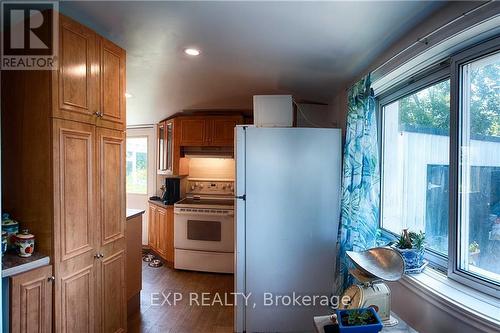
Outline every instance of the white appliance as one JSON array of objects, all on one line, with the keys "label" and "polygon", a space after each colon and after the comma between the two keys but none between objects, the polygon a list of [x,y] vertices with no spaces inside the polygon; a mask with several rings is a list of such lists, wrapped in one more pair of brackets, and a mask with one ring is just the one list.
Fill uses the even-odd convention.
[{"label": "white appliance", "polygon": [[234,273],[234,180],[228,180],[188,179],[187,183],[188,189],[186,198],[174,204],[174,268],[179,269],[223,273]]},{"label": "white appliance", "polygon": [[291,127],[293,123],[293,101],[291,95],[253,95],[253,104],[254,124],[259,127]]},{"label": "white appliance", "polygon": [[[331,298],[335,281],[334,270],[340,203],[341,157],[341,129],[285,128],[266,128],[250,126],[236,126],[236,258],[235,291],[250,296],[247,303],[240,297],[235,310],[235,332],[314,332],[313,316],[330,314],[329,307],[316,301],[314,305],[301,301],[301,306],[286,305],[287,296],[300,295],[318,295],[317,299]],[[263,301],[271,293],[273,300],[272,306]],[[275,301],[278,295],[282,301]]]}]

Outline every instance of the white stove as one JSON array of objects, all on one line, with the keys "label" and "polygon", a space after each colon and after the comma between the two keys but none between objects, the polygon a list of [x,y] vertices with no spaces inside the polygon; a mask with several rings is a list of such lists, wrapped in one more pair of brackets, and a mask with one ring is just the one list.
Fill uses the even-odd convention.
[{"label": "white stove", "polygon": [[187,197],[174,205],[174,230],[175,268],[189,270],[224,273],[234,273],[234,180],[228,180],[188,179],[187,186],[188,186]]}]

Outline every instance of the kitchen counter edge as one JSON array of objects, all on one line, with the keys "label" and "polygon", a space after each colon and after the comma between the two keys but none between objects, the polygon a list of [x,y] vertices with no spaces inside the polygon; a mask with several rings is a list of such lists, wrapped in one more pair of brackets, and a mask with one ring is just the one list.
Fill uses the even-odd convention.
[{"label": "kitchen counter edge", "polygon": [[127,209],[126,212],[126,220],[128,220],[143,214],[145,211],[146,210],[136,209]]},{"label": "kitchen counter edge", "polygon": [[2,257],[2,278],[8,277],[19,274],[50,264],[50,257],[40,253],[35,252],[32,256],[26,258],[20,257],[16,254],[12,253],[5,253]]}]

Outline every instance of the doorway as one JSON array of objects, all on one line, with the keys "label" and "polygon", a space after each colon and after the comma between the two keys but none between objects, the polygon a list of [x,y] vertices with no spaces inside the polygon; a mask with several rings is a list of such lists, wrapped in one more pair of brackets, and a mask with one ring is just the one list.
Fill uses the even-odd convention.
[{"label": "doorway", "polygon": [[142,244],[147,246],[148,222],[148,198],[156,194],[156,163],[155,159],[156,139],[156,133],[154,125],[149,127],[131,128],[127,128],[126,147],[126,202],[127,208],[146,210],[143,216],[142,235]]}]

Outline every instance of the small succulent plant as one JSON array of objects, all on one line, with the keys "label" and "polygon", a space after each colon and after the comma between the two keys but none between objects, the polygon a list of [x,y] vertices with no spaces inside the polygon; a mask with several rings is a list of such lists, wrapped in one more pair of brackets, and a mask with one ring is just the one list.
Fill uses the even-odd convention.
[{"label": "small succulent plant", "polygon": [[349,312],[347,320],[349,326],[360,326],[369,324],[372,317],[373,316],[371,312],[366,310],[354,310]]},{"label": "small succulent plant", "polygon": [[425,244],[425,235],[426,234],[421,231],[417,233],[416,232],[408,231],[408,229],[403,229],[403,231],[397,242],[396,246],[401,249],[415,249],[420,250],[424,248]]}]

